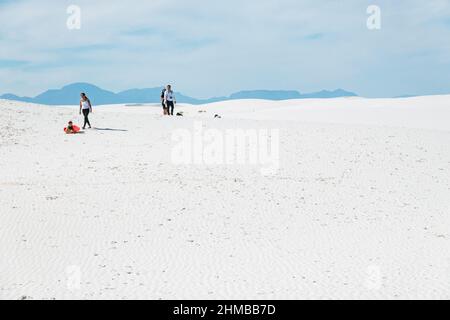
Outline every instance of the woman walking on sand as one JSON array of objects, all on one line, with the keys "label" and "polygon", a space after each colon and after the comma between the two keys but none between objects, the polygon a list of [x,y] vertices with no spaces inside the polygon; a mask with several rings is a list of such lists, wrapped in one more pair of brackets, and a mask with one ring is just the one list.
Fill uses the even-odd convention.
[{"label": "woman walking on sand", "polygon": [[92,112],[92,106],[90,101],[86,95],[85,93],[81,93],[80,108],[80,112],[79,110],[80,116],[82,112],[84,117],[84,121],[83,130],[84,130],[87,124],[91,129],[91,125],[88,118],[90,112],[91,114]]}]

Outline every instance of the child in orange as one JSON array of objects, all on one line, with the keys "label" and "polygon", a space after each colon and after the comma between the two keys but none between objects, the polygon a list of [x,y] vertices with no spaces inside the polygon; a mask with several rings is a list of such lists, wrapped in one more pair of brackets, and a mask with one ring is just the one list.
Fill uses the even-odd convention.
[{"label": "child in orange", "polygon": [[78,133],[80,129],[76,126],[74,126],[72,121],[71,121],[68,123],[68,127],[63,130],[67,133],[65,134],[74,134]]}]

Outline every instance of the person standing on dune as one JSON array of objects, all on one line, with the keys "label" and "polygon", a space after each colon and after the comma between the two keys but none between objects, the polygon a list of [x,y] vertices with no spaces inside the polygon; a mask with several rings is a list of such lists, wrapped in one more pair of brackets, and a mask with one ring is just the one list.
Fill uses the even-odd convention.
[{"label": "person standing on dune", "polygon": [[164,99],[165,97],[166,88],[164,88],[161,93],[161,102],[163,109],[163,115],[168,115],[168,111],[166,106],[165,103]]},{"label": "person standing on dune", "polygon": [[84,117],[84,121],[83,130],[84,130],[87,124],[91,129],[91,124],[90,124],[88,116],[89,116],[89,113],[92,113],[92,107],[91,103],[89,99],[86,95],[85,93],[81,93],[80,108],[80,112],[79,110],[80,116],[82,112]]},{"label": "person standing on dune", "polygon": [[166,90],[164,94],[164,103],[167,109],[169,115],[173,116],[174,114],[174,106],[176,103],[175,95],[172,89],[171,85],[167,85]]}]

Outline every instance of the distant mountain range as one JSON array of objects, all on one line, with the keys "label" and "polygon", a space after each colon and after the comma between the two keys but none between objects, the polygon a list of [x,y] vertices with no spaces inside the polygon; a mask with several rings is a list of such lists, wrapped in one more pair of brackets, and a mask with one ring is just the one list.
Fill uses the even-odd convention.
[{"label": "distant mountain range", "polygon": [[[22,97],[12,94],[3,94],[0,99],[4,99],[49,105],[72,105],[77,104],[80,98],[80,93],[84,91],[95,105],[112,104],[141,103],[159,103],[162,87],[143,89],[132,89],[116,93],[102,89],[94,85],[86,83],[75,83],[66,86],[60,89],[49,90],[35,97]],[[357,95],[354,93],[339,89],[334,91],[323,91],[307,94],[302,94],[297,91],[281,91],[267,90],[245,91],[238,92],[226,97],[218,97],[207,99],[197,99],[176,92],[177,102],[197,105],[222,101],[242,99],[288,100],[293,99],[320,98],[352,97]]]}]

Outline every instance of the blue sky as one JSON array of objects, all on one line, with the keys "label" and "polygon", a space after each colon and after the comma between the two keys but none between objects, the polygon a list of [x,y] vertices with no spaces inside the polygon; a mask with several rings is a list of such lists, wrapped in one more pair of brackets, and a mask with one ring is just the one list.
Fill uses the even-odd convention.
[{"label": "blue sky", "polygon": [[[326,89],[343,88],[368,97],[388,97],[409,94],[429,94],[450,93],[450,0],[398,0],[394,1],[336,0],[230,0],[224,1],[202,0],[92,0],[20,0],[10,1],[0,0],[0,93],[8,92],[32,96],[50,88],[57,88],[73,82],[89,82],[114,91],[159,86],[166,83],[173,83],[177,89],[189,95],[201,98],[226,95],[244,89],[291,89],[308,92]],[[74,4],[81,8],[81,30],[67,30],[67,7]],[[381,30],[367,30],[367,7],[374,4],[381,8]]]}]

